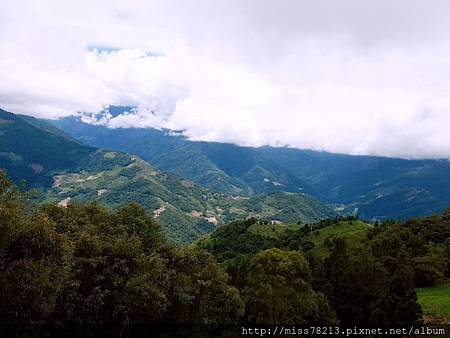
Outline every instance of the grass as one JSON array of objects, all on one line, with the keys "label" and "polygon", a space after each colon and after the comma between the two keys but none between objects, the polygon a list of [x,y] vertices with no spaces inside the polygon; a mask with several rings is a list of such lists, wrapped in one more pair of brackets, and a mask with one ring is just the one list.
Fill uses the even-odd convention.
[{"label": "grass", "polygon": [[300,225],[294,224],[255,224],[251,226],[250,226],[248,230],[253,234],[271,238],[277,238],[281,236],[287,229],[294,230],[298,230],[300,227]]},{"label": "grass", "polygon": [[[306,237],[311,240],[317,245],[322,243],[328,236],[335,236],[352,237],[352,238],[364,236],[367,230],[372,226],[368,224],[358,220],[356,221],[343,221],[333,225],[317,230],[313,230],[312,234]],[[277,238],[287,230],[297,230],[303,225],[293,224],[254,224],[249,229],[250,232],[266,237]]]},{"label": "grass", "polygon": [[436,322],[444,324],[450,324],[450,282],[445,284],[437,285],[432,287],[422,288],[416,289],[417,293],[418,300],[423,309],[424,313],[424,317],[425,321],[430,322]]},{"label": "grass", "polygon": [[331,237],[338,236],[346,238],[348,243],[352,246],[352,243],[359,243],[361,239],[365,236],[367,232],[372,226],[360,220],[354,221],[342,221],[338,223],[315,231],[310,235],[309,235],[307,239],[312,241],[316,245],[313,251],[320,256],[323,257],[327,256],[328,252],[327,248],[325,247],[324,242],[327,237]]},{"label": "grass", "polygon": [[354,221],[344,221],[318,230],[318,232],[316,235],[314,229],[311,239],[317,244],[322,243],[327,237],[331,236],[356,237],[362,237],[367,231],[371,227],[372,226],[359,220]]}]

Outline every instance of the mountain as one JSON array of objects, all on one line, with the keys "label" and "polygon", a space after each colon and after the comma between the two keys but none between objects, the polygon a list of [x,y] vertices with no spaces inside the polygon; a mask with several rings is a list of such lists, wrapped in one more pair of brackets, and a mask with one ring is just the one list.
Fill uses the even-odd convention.
[{"label": "mountain", "polygon": [[138,155],[159,169],[170,171],[194,181],[215,191],[230,194],[236,194],[249,196],[257,193],[282,191],[314,193],[312,187],[303,180],[293,175],[287,170],[265,156],[262,156],[252,148],[240,147],[230,144],[211,142],[191,142],[179,134],[166,130],[159,130],[151,128],[124,128],[110,129],[103,126],[84,123],[77,117],[69,117],[64,119],[48,121],[85,144],[108,149],[118,150]]},{"label": "mountain", "polygon": [[356,156],[283,148],[266,148],[256,149],[260,154],[271,158],[281,166],[289,168],[292,174],[306,180],[314,187],[316,196],[327,203],[341,203],[350,208],[357,208],[361,218],[383,220],[391,218],[399,218],[403,219],[442,212],[450,203],[450,160],[409,160],[368,156]]},{"label": "mountain", "polygon": [[302,193],[280,192],[272,192],[274,193],[259,194],[248,199],[242,198],[242,203],[233,208],[239,212],[239,207],[241,210],[242,217],[231,217],[230,219],[242,219],[252,217],[263,220],[272,220],[273,225],[281,223],[285,224],[300,223],[304,224],[308,223],[312,220],[322,219],[336,217],[337,213],[330,213],[330,208],[309,195]]},{"label": "mountain", "polygon": [[[59,132],[53,132],[57,129],[48,125],[46,128],[39,127],[28,122],[20,117],[0,109],[0,167],[5,168],[11,178],[15,181],[23,179],[27,181],[29,187],[50,187],[53,181],[52,177],[48,174],[55,170],[63,168],[69,171],[75,171],[80,169],[84,162],[96,153],[96,149],[93,147],[86,146]],[[36,123],[44,124],[42,123],[35,119]]]},{"label": "mountain", "polygon": [[450,201],[450,162],[446,160],[410,160],[369,156],[356,156],[297,149],[267,147],[255,148],[212,142],[198,142],[190,141],[178,133],[166,130],[127,128],[110,129],[106,127],[84,123],[76,116],[50,122],[56,126],[85,144],[137,154],[157,168],[178,174],[217,192],[250,196],[263,192],[306,192],[329,204],[333,204],[338,209],[348,213],[357,211],[361,217],[370,220],[396,219],[425,215],[443,211]]},{"label": "mountain", "polygon": [[337,216],[335,212],[309,195],[298,193],[279,192],[254,196],[250,199],[211,191],[192,181],[173,173],[159,171],[140,158],[123,152],[102,150],[96,147],[84,145],[67,134],[44,121],[29,117],[24,117],[0,110],[0,165],[15,182],[25,180],[28,187],[38,189],[37,201],[41,202],[55,203],[63,207],[75,201],[96,201],[109,207],[116,208],[134,202],[141,204],[154,215],[172,240],[178,242],[190,242],[212,229],[218,224],[252,216],[267,220],[283,222],[293,221],[310,222],[324,218]]}]

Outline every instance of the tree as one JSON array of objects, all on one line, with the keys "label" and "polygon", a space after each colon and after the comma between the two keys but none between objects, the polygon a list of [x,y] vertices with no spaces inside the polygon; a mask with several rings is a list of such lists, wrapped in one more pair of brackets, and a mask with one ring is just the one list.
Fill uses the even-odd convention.
[{"label": "tree", "polygon": [[243,314],[244,305],[237,289],[229,285],[229,277],[220,265],[214,260],[212,255],[202,250],[190,247],[172,249],[169,265],[172,270],[170,301],[171,306],[168,312],[168,321],[178,323],[191,324],[195,323],[200,324],[227,324],[236,323]]},{"label": "tree", "polygon": [[278,249],[271,249],[257,253],[251,261],[246,276],[246,285],[242,292],[246,305],[246,321],[261,324],[287,323],[298,324],[330,324],[335,322],[335,316],[324,295],[313,291],[311,284],[311,277],[308,264],[301,252],[295,251],[285,251]]},{"label": "tree", "polygon": [[383,264],[389,275],[389,279],[385,286],[385,292],[383,296],[379,301],[374,312],[373,317],[377,318],[377,321],[385,325],[394,325],[403,326],[415,324],[422,318],[422,311],[417,299],[413,277],[413,271],[407,263],[404,254],[396,258],[388,258],[384,260]]},{"label": "tree", "polygon": [[1,252],[0,263],[0,318],[4,321],[15,323],[28,323],[32,321],[41,321],[47,318],[57,307],[57,302],[69,277],[72,262],[71,258],[73,247],[66,236],[53,231],[54,224],[42,214],[37,214],[32,217],[19,223],[15,223]]},{"label": "tree", "polygon": [[[331,305],[335,310],[342,325],[384,325],[388,324],[399,325],[413,324],[420,318],[421,314],[414,287],[412,271],[404,263],[404,258],[378,259],[372,255],[371,251],[366,248],[349,249],[345,240],[338,237],[333,240],[330,256],[325,260],[323,281],[325,279],[324,291],[329,298]],[[398,304],[402,304],[400,312]]]},{"label": "tree", "polygon": [[16,224],[23,223],[24,205],[23,200],[25,196],[8,180],[3,170],[0,169],[0,250],[2,249]]}]

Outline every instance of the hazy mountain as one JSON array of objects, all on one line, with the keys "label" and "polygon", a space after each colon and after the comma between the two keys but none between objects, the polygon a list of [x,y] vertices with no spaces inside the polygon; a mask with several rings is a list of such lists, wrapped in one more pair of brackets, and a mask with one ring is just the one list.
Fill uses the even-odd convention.
[{"label": "hazy mountain", "polygon": [[26,180],[29,187],[47,187],[51,186],[53,181],[50,173],[61,168],[70,171],[80,170],[85,161],[95,154],[96,149],[82,144],[71,138],[63,136],[62,131],[55,132],[57,129],[50,126],[41,127],[36,124],[44,124],[35,118],[36,125],[29,123],[20,117],[0,109],[0,167],[5,168],[12,179],[16,181],[22,179]]},{"label": "hazy mountain", "polygon": [[301,150],[281,148],[261,148],[256,150],[260,154],[271,158],[281,166],[288,168],[292,174],[309,182],[314,188],[316,196],[328,203],[339,203],[358,208],[361,217],[382,219],[393,218],[408,218],[413,216],[430,214],[434,212],[442,212],[450,202],[450,160],[409,160],[368,156],[356,156]]},{"label": "hazy mountain", "polygon": [[342,210],[351,211],[357,210],[362,218],[371,219],[403,218],[440,212],[450,203],[450,162],[446,160],[410,160],[365,156],[355,156],[305,150],[266,147],[260,148],[242,147],[230,144],[201,142],[190,141],[178,134],[165,130],[128,128],[110,129],[103,126],[92,125],[81,122],[79,118],[71,117],[51,122],[64,131],[88,145],[129,152],[138,155],[158,168],[176,173],[218,192],[248,196],[261,192],[285,191],[290,192],[307,192],[328,203],[340,206]]},{"label": "hazy mountain", "polygon": [[138,155],[156,167],[164,170],[168,170],[190,179],[215,191],[231,194],[250,195],[256,193],[281,191],[314,193],[313,189],[305,182],[294,175],[268,158],[257,153],[252,148],[240,147],[230,144],[202,142],[191,142],[184,137],[165,130],[130,128],[109,129],[103,126],[89,124],[81,122],[79,118],[70,117],[59,120],[51,121],[56,126],[86,144],[109,149],[119,150]]},{"label": "hazy mountain", "polygon": [[211,191],[192,181],[171,173],[157,170],[139,157],[116,151],[108,151],[82,144],[46,122],[29,117],[23,117],[0,110],[0,165],[15,182],[26,180],[27,186],[40,189],[37,199],[42,202],[58,203],[62,207],[75,201],[97,201],[112,208],[120,207],[133,202],[141,204],[155,216],[172,239],[179,242],[189,242],[209,231],[218,224],[252,216],[267,220],[286,222],[309,222],[337,215],[334,211],[308,195],[280,192],[262,196],[256,196],[250,199]]}]

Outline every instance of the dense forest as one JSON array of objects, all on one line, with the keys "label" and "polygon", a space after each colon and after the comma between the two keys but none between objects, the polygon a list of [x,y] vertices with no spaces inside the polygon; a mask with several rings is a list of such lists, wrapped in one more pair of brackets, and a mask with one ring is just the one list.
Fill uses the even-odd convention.
[{"label": "dense forest", "polygon": [[[416,287],[431,286],[450,279],[450,207],[441,215],[412,219],[407,221],[366,224],[353,217],[331,219],[312,224],[300,224],[277,231],[277,226],[254,218],[223,225],[191,246],[176,246],[168,242],[156,221],[140,206],[133,204],[113,212],[96,203],[84,204],[72,203],[63,208],[52,205],[35,205],[29,192],[22,192],[0,171],[0,305],[0,321],[20,329],[50,326],[62,329],[79,325],[86,329],[104,330],[119,335],[126,328],[141,324],[152,325],[177,324],[181,326],[198,324],[210,328],[221,324],[236,325],[244,323],[265,324],[280,323],[330,325],[407,325],[421,323],[422,310],[417,300]],[[339,231],[348,228],[360,230],[351,232]]]}]

